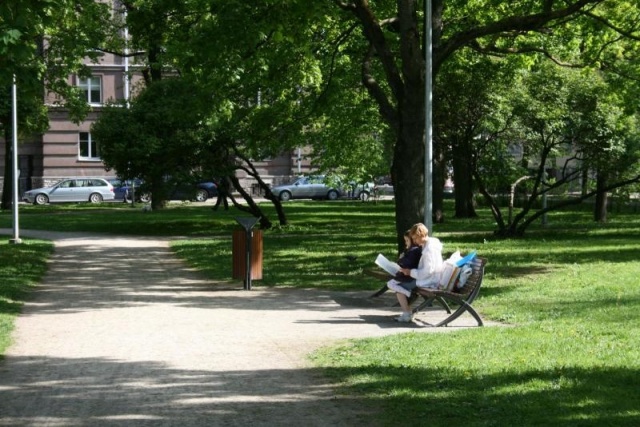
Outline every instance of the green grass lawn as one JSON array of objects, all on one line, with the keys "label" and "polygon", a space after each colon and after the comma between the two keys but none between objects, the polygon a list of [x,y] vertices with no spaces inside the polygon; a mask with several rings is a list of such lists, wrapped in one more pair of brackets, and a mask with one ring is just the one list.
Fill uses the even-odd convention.
[{"label": "green grass lawn", "polygon": [[9,244],[9,239],[0,237],[0,358],[10,343],[11,332],[13,328],[15,318],[20,312],[22,305],[29,296],[29,292],[33,286],[37,285],[46,271],[46,262],[53,249],[52,243],[34,240],[25,240],[23,244]]},{"label": "green grass lawn", "polygon": [[[445,334],[408,333],[389,337],[345,342],[311,355],[315,365],[338,383],[340,393],[360,399],[381,425],[480,426],[538,425],[543,426],[640,426],[640,321],[640,260],[640,214],[611,213],[609,224],[592,223],[591,212],[579,210],[550,214],[548,226],[534,225],[524,239],[495,239],[492,234],[493,226],[488,211],[480,210],[480,220],[450,220],[434,227],[447,252],[475,250],[488,260],[483,287],[474,305],[486,321],[500,322],[503,326],[454,330]],[[264,232],[263,280],[253,281],[253,287],[270,286],[314,287],[336,290],[377,289],[380,283],[365,279],[361,269],[371,267],[377,252],[395,258],[394,215],[391,202],[368,203],[342,202],[294,202],[285,205],[292,225]],[[172,244],[174,251],[213,280],[226,281],[231,277],[231,231],[237,227],[234,217],[246,215],[234,210],[213,212],[209,207],[176,204],[166,211],[149,213],[121,206],[26,207],[21,217],[21,227],[106,232],[113,230],[123,234],[184,236]],[[29,246],[0,245],[0,277],[4,278],[16,273],[8,265],[22,258],[5,258],[5,252],[28,250]],[[33,270],[42,271],[49,247],[40,246]],[[3,314],[24,296],[5,296]],[[38,280],[35,274],[21,278],[22,289]],[[0,214],[0,227],[10,227],[10,214]],[[265,207],[270,216],[274,210]]]}]

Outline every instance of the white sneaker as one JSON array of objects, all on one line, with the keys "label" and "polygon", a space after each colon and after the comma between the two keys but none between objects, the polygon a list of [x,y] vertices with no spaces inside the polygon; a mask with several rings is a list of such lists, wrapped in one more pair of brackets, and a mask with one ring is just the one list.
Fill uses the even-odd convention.
[{"label": "white sneaker", "polygon": [[400,285],[399,284],[391,283],[392,284],[388,284],[389,289],[390,289],[396,292],[404,294],[406,297],[410,297],[411,296],[411,292]]},{"label": "white sneaker", "polygon": [[413,316],[411,312],[403,312],[402,314],[395,319],[398,322],[403,323],[407,323],[412,322],[413,318]]}]

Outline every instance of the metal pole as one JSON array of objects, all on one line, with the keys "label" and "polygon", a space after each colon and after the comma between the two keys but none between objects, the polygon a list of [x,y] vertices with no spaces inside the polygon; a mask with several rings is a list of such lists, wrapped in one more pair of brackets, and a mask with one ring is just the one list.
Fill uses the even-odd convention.
[{"label": "metal pole", "polygon": [[[127,108],[130,108],[130,91],[129,57],[128,38],[129,40],[128,26],[126,25],[127,19],[127,11],[125,10],[123,14],[125,23],[124,32],[124,40],[125,44],[124,51],[125,55],[124,60],[124,96]],[[130,176],[130,168],[127,172],[127,178],[131,178],[131,208],[135,207],[135,179]],[[126,201],[126,194],[125,196],[125,203]]]},{"label": "metal pole", "polygon": [[246,249],[246,260],[245,283],[244,290],[251,290],[251,264],[252,249],[251,251],[252,243],[252,229],[248,229],[246,232],[246,237],[245,241]]},{"label": "metal pole", "polygon": [[12,132],[13,136],[12,141],[12,171],[13,175],[12,192],[13,233],[13,238],[8,242],[16,244],[23,243],[19,236],[19,232],[18,183],[19,178],[17,145],[18,139],[17,103],[17,91],[16,78],[14,73],[13,77],[12,94]]},{"label": "metal pole", "polygon": [[432,233],[432,196],[433,192],[432,173],[432,140],[433,136],[432,113],[432,17],[431,0],[425,0],[425,99],[425,163],[424,167],[425,197],[424,222],[430,233]]},{"label": "metal pole", "polygon": [[129,63],[129,55],[128,41],[129,35],[128,30],[128,26],[126,26],[127,14],[126,9],[123,14],[124,16],[125,25],[124,32],[124,38],[125,44],[124,51],[125,55],[124,62],[124,96],[126,103],[127,107],[129,107],[130,95],[130,86]]}]

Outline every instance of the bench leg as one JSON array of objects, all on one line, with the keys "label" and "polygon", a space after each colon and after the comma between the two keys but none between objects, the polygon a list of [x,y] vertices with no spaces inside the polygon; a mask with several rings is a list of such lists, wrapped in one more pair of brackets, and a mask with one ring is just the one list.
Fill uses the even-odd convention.
[{"label": "bench leg", "polygon": [[371,297],[377,297],[385,293],[388,289],[387,285],[385,284],[377,291],[370,296]]},{"label": "bench leg", "polygon": [[430,297],[424,297],[424,301],[411,311],[415,314],[423,310],[424,308],[433,306],[433,300],[437,301],[448,314],[451,314],[451,308],[444,299],[438,296],[434,296]]},{"label": "bench leg", "polygon": [[478,326],[483,326],[483,322],[478,314],[475,310],[471,305],[464,301],[458,302],[461,304],[457,310],[452,314],[442,321],[435,325],[435,327],[446,326],[453,321],[462,315],[465,311],[470,313],[474,317],[478,324]]}]

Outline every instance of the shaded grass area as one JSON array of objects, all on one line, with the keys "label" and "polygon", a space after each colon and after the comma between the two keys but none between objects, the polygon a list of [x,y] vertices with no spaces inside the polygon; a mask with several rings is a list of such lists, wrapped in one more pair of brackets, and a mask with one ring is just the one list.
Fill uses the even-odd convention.
[{"label": "shaded grass area", "polygon": [[[448,425],[496,426],[515,425],[640,426],[640,349],[640,313],[640,216],[631,214],[611,215],[609,224],[593,224],[590,211],[578,209],[550,214],[548,225],[534,224],[523,239],[494,239],[489,212],[480,210],[480,219],[469,220],[447,219],[447,223],[435,225],[435,234],[445,243],[445,252],[476,250],[488,260],[483,287],[474,305],[485,320],[501,322],[504,326],[449,331],[445,334],[408,333],[382,338],[351,341],[313,354],[313,362],[340,385],[340,393],[356,396],[381,409],[373,425]],[[367,203],[341,202],[298,202],[285,204],[291,225],[264,232],[263,280],[252,282],[254,287],[285,286],[339,290],[376,290],[381,284],[362,274],[379,252],[395,258],[395,228],[392,202]],[[212,212],[208,206],[176,205],[165,211],[145,214],[138,209],[113,207],[40,210],[31,206],[22,217],[23,227],[66,231],[110,231],[122,234],[185,237],[171,244],[176,253],[216,282],[231,280],[232,253],[231,232],[238,227],[234,217],[247,215],[236,210]],[[0,214],[0,227],[8,227],[5,216]],[[265,211],[274,219],[273,209],[264,205]]]},{"label": "shaded grass area", "polygon": [[[170,208],[156,212],[146,212],[142,210],[142,204],[131,205],[122,203],[104,203],[96,205],[85,203],[75,204],[57,204],[40,206],[20,205],[20,226],[24,229],[63,231],[104,232],[125,235],[158,236],[208,236],[231,230],[233,219],[213,215],[212,211],[202,206],[188,203],[172,203]],[[0,228],[6,228],[11,227],[11,216],[4,212],[0,217]]]},{"label": "shaded grass area", "polygon": [[[103,232],[127,235],[205,237],[210,236],[231,236],[232,230],[239,227],[236,218],[249,216],[248,214],[232,207],[227,211],[223,210],[213,211],[210,204],[186,203],[170,203],[166,209],[152,212],[143,212],[141,204],[132,205],[121,203],[104,203],[96,205],[85,203],[44,205],[46,206],[20,205],[20,224],[22,229],[31,229],[57,231],[72,231]],[[335,202],[297,201],[284,205],[291,225],[279,227],[275,210],[270,203],[260,205],[264,212],[272,221],[274,225],[269,234],[283,234],[354,233],[360,226],[382,227],[381,231],[386,235],[394,230],[392,202],[367,203],[340,200]],[[12,219],[9,211],[0,212],[0,228],[10,228]]]},{"label": "shaded grass area", "polygon": [[25,239],[22,244],[9,244],[7,239],[0,239],[0,358],[10,343],[10,337],[15,318],[20,312],[22,306],[29,296],[30,289],[39,282],[46,271],[46,262],[53,249],[53,245],[49,242]]},{"label": "shaded grass area", "polygon": [[464,425],[479,426],[636,426],[640,415],[637,404],[637,364],[627,365],[638,354],[635,349],[610,361],[599,363],[579,349],[589,343],[567,336],[558,339],[544,328],[525,327],[508,329],[486,328],[481,331],[464,331],[446,334],[409,334],[381,339],[359,341],[316,354],[316,362],[326,367],[326,373],[344,384],[341,392],[359,396],[383,408],[381,425],[438,426]]}]

